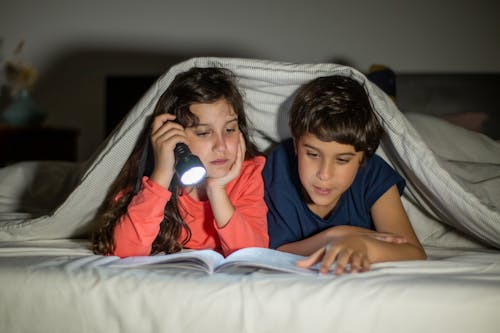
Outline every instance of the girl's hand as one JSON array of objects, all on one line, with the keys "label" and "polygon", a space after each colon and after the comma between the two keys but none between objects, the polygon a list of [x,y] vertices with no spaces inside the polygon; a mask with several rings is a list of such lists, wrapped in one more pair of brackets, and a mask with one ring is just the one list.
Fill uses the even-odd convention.
[{"label": "girl's hand", "polygon": [[366,244],[362,236],[349,236],[340,239],[334,242],[331,242],[325,246],[319,249],[307,258],[296,262],[297,266],[305,268],[310,267],[319,262],[321,262],[320,273],[325,274],[329,271],[331,266],[336,262],[335,274],[340,275],[346,272],[346,267],[349,263],[351,267],[349,271],[351,273],[364,272],[369,270],[371,262],[368,257],[368,253]]},{"label": "girl's hand", "polygon": [[242,134],[240,133],[238,149],[235,160],[229,171],[225,176],[218,178],[207,178],[207,187],[206,192],[209,199],[216,223],[219,228],[223,228],[227,224],[234,213],[235,209],[226,192],[225,187],[228,183],[239,175],[245,156],[246,146]]},{"label": "girl's hand", "polygon": [[242,134],[240,132],[239,137],[239,143],[235,160],[233,164],[228,172],[225,176],[218,178],[207,178],[207,186],[210,190],[210,188],[225,188],[225,186],[239,175],[241,170],[242,164],[245,158],[246,147],[244,139]]},{"label": "girl's hand", "polygon": [[150,178],[157,183],[167,189],[175,172],[175,162],[174,149],[176,144],[180,142],[186,143],[186,135],[182,126],[172,120],[175,120],[175,116],[171,114],[162,114],[155,117],[152,124],[151,137],[151,141],[153,149],[155,161],[154,169]]}]

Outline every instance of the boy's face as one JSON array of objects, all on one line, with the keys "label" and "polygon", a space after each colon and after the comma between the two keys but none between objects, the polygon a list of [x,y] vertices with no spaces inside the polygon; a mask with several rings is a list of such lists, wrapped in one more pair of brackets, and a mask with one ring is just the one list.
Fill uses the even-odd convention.
[{"label": "boy's face", "polygon": [[341,144],[334,141],[326,142],[320,140],[314,135],[309,133],[304,135],[294,142],[298,160],[298,171],[300,179],[309,208],[320,217],[325,218],[332,212],[341,196],[351,185],[354,180],[363,158],[363,152],[356,152],[354,146],[347,144]]}]

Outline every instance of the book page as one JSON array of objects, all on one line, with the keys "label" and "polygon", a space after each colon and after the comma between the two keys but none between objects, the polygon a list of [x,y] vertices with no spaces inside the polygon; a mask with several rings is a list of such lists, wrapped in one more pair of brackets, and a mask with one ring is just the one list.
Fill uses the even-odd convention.
[{"label": "book page", "polygon": [[241,249],[234,252],[225,258],[219,253],[213,250],[185,250],[179,253],[171,254],[162,254],[151,256],[133,256],[117,260],[109,264],[109,267],[142,267],[150,269],[175,268],[184,269],[189,269],[201,271],[211,274],[215,272],[236,273],[247,273],[259,270],[265,270],[269,271],[311,275],[317,275],[319,271],[319,265],[316,265],[309,269],[297,267],[295,262],[306,257],[271,249],[254,247]]},{"label": "book page", "polygon": [[263,269],[272,271],[311,275],[311,274],[318,275],[318,269],[313,267],[312,269],[301,268],[296,266],[297,260],[304,259],[305,257],[272,249],[264,248],[245,248],[232,253],[232,254],[225,258],[223,262],[214,270],[217,272],[239,272]]},{"label": "book page", "polygon": [[224,260],[224,257],[218,252],[211,250],[199,250],[195,251],[190,250],[172,254],[161,254],[153,256],[133,256],[121,259],[111,264],[110,267],[152,267],[156,268],[165,267],[170,267],[192,269],[202,270],[208,273],[212,273],[215,267]]}]

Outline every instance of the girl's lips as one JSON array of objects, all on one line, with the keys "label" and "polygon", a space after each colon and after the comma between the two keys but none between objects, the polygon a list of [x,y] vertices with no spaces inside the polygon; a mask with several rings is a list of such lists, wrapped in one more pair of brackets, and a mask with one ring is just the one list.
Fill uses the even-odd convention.
[{"label": "girl's lips", "polygon": [[219,160],[215,160],[210,162],[212,165],[216,165],[217,166],[226,164],[228,160],[226,159],[217,159]]},{"label": "girl's lips", "polygon": [[313,186],[314,191],[316,194],[324,196],[324,195],[328,195],[332,192],[331,191],[330,189],[326,189],[321,187]]}]

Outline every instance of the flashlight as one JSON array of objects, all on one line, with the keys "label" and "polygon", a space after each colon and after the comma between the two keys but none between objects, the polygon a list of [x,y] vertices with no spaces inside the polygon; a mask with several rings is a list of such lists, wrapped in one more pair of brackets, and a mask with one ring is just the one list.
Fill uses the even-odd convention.
[{"label": "flashlight", "polygon": [[206,170],[201,161],[197,156],[192,154],[188,146],[184,143],[177,143],[174,149],[174,152],[176,160],[175,170],[179,177],[182,184],[187,186],[196,184],[200,182],[205,178],[206,174]]}]

